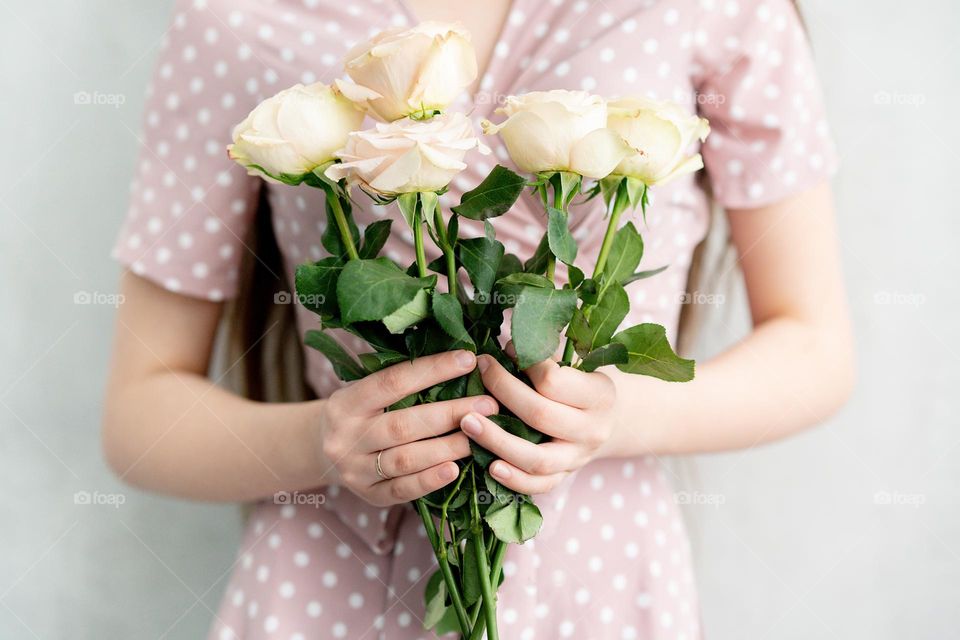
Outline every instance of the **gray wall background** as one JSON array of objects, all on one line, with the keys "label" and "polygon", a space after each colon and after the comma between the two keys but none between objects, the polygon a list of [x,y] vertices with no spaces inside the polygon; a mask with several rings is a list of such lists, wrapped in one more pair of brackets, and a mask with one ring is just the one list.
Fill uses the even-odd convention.
[{"label": "gray wall background", "polygon": [[[954,282],[960,267],[955,239],[960,229],[956,191],[958,160],[955,108],[960,97],[960,51],[955,41],[960,6],[950,0],[847,2],[806,0],[805,8],[844,165],[836,183],[845,266],[859,344],[860,385],[850,404],[826,425],[786,442],[757,449],[684,461],[680,465],[696,553],[706,629],[711,638],[888,640],[953,637],[960,626],[960,485],[957,405],[960,311]],[[191,504],[142,494],[118,485],[101,462],[98,439],[100,403],[106,371],[117,269],[106,256],[125,207],[144,89],[172,2],[53,1],[35,4],[0,0],[0,224],[0,267],[5,285],[0,307],[0,638],[202,638],[231,567],[240,517],[234,507]],[[727,303],[713,315],[701,352],[710,353],[744,332],[743,296],[735,288]],[[74,104],[75,91],[118,94],[126,100],[120,108]],[[123,505],[82,504],[86,495],[94,502],[120,498]],[[78,304],[85,295],[101,304]]]}]

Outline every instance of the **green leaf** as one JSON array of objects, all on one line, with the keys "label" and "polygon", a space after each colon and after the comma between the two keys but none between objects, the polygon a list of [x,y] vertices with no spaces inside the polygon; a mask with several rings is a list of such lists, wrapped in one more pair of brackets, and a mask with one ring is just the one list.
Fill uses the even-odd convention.
[{"label": "green leaf", "polygon": [[337,298],[340,308],[342,321],[347,324],[359,321],[372,320],[382,320],[395,312],[402,307],[414,301],[420,291],[434,287],[437,279],[435,275],[424,278],[417,278],[407,275],[388,258],[382,257],[371,259],[351,260],[345,265],[337,283]]},{"label": "green leaf", "polygon": [[695,364],[693,360],[684,359],[676,355],[667,340],[664,327],[649,322],[631,327],[615,335],[613,340],[622,344],[628,349],[628,362],[617,366],[623,372],[651,376],[667,381],[685,382],[694,379]]},{"label": "green leaf", "polygon": [[620,282],[632,275],[641,261],[643,253],[643,241],[632,222],[628,222],[616,232],[603,273],[606,282]]},{"label": "green leaf", "polygon": [[298,301],[304,306],[315,313],[325,316],[333,316],[338,314],[338,306],[336,292],[337,281],[344,265],[341,259],[337,257],[328,257],[314,263],[301,264],[297,268],[295,274],[295,287]]},{"label": "green leaf", "polygon": [[588,372],[594,372],[598,367],[614,364],[624,364],[628,362],[629,355],[625,346],[617,342],[604,345],[592,351],[585,356],[579,364],[578,368],[583,371]]},{"label": "green leaf", "polygon": [[511,320],[511,334],[517,353],[518,367],[525,369],[552,356],[558,348],[561,332],[569,322],[576,308],[577,294],[571,290],[550,289],[530,286],[522,289],[518,296]]},{"label": "green leaf", "polygon": [[655,269],[637,272],[621,281],[621,285],[625,286],[635,281],[645,279],[656,275],[666,270],[670,265],[665,265]]},{"label": "green leaf", "polygon": [[453,608],[446,605],[447,595],[446,583],[445,583],[441,572],[438,568],[431,576],[427,583],[425,591],[425,596],[426,608],[423,621],[423,625],[425,629],[429,630],[437,627],[444,617]]},{"label": "green leaf", "polygon": [[534,253],[524,264],[524,271],[529,273],[542,274],[546,273],[549,257],[551,254],[549,243],[548,233],[545,232],[540,241]]},{"label": "green leaf", "polygon": [[579,287],[585,280],[585,276],[582,270],[572,265],[568,265],[568,279],[571,287],[575,289]]},{"label": "green leaf", "polygon": [[608,344],[629,310],[629,299],[623,287],[618,282],[613,282],[603,293],[595,306],[584,309],[580,309],[575,313],[567,330],[567,336],[573,340],[578,354],[582,357],[601,346]]},{"label": "green leaf", "polygon": [[577,245],[568,227],[568,217],[566,213],[550,206],[547,210],[548,218],[548,226],[547,230],[548,244],[551,251],[557,258],[568,265],[573,263],[577,254]]},{"label": "green leaf", "polygon": [[429,315],[429,297],[426,290],[420,289],[415,295],[413,299],[383,319],[383,323],[392,334],[400,334],[408,327],[415,324]]},{"label": "green leaf", "polygon": [[511,307],[515,305],[525,287],[530,286],[551,289],[555,288],[553,284],[549,279],[544,276],[536,274],[523,272],[517,272],[504,277],[498,280],[496,284],[496,290],[497,294],[496,299],[497,303],[505,307]]},{"label": "green leaf", "polygon": [[335,373],[340,380],[347,381],[359,380],[367,375],[366,371],[349,355],[339,343],[328,334],[319,330],[308,330],[305,336],[305,344],[324,354],[332,364]]},{"label": "green leaf", "polygon": [[484,518],[496,537],[504,542],[520,544],[536,536],[542,524],[543,519],[539,510],[529,497],[517,493],[517,498],[505,504],[495,504],[488,509]]},{"label": "green leaf", "polygon": [[502,215],[508,211],[521,194],[526,183],[525,178],[498,164],[483,181],[474,189],[463,194],[460,204],[452,208],[453,212],[468,218],[476,220],[484,220]]},{"label": "green leaf", "polygon": [[368,225],[364,231],[362,247],[358,250],[359,258],[364,259],[373,258],[377,256],[389,237],[392,221],[390,220],[379,220]]},{"label": "green leaf", "polygon": [[418,192],[403,193],[397,197],[397,204],[408,226],[412,229],[414,226],[415,215],[419,198]]},{"label": "green leaf", "polygon": [[621,183],[625,178],[620,175],[610,175],[600,180],[598,184],[607,210],[610,210],[611,204],[616,197]]},{"label": "green leaf", "polygon": [[[476,546],[467,542],[464,552],[462,580],[463,586],[463,600],[465,605],[469,606],[478,601],[482,595],[481,584],[481,578],[477,569]],[[482,579],[488,579],[485,575]]]},{"label": "green leaf", "polygon": [[406,355],[397,352],[389,351],[387,352],[371,352],[359,354],[359,360],[368,373],[373,373],[391,365],[405,361],[409,359]]},{"label": "green leaf", "polygon": [[434,317],[442,329],[461,346],[457,348],[466,348],[472,351],[476,351],[476,345],[464,325],[462,310],[460,303],[455,296],[449,293],[441,293],[435,289],[433,294],[432,305]]},{"label": "green leaf", "polygon": [[475,299],[482,302],[490,296],[497,274],[500,263],[504,255],[504,247],[499,241],[486,237],[461,240],[456,247],[457,254],[475,289]]}]

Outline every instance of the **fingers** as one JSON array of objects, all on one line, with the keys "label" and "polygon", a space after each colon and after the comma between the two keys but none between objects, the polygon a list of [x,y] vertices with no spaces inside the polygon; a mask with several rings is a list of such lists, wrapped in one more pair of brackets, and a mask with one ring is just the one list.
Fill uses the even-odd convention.
[{"label": "fingers", "polygon": [[469,351],[460,350],[418,358],[411,362],[404,362],[387,367],[345,388],[343,397],[356,412],[376,413],[414,393],[428,388],[434,385],[468,373],[474,369],[477,357]]},{"label": "fingers", "polygon": [[547,475],[534,475],[517,468],[502,460],[498,460],[490,464],[490,473],[498,482],[511,489],[520,493],[534,495],[548,492],[555,488],[570,472],[563,472]]},{"label": "fingers", "polygon": [[480,368],[484,384],[491,394],[507,407],[523,421],[544,433],[565,440],[575,440],[574,426],[579,423],[580,411],[542,396],[538,391],[528,386],[505,369],[492,357],[485,355],[478,357],[478,367]]},{"label": "fingers", "polygon": [[458,476],[459,468],[455,462],[445,462],[414,474],[407,475],[378,483],[372,487],[366,498],[371,504],[378,506],[388,506],[415,500],[450,483]]},{"label": "fingers", "polygon": [[538,392],[544,396],[558,402],[581,409],[587,409],[607,405],[612,401],[615,391],[614,383],[605,374],[597,372],[588,373],[569,367],[561,366],[553,360],[545,360],[525,370]]},{"label": "fingers", "polygon": [[375,418],[370,428],[363,436],[362,451],[366,453],[384,450],[446,433],[457,428],[462,417],[468,413],[475,412],[485,415],[494,415],[498,410],[498,403],[489,396],[473,396],[452,400],[432,403],[384,413]]},{"label": "fingers", "polygon": [[473,440],[497,456],[507,461],[513,466],[535,475],[549,475],[575,468],[579,450],[573,444],[566,442],[549,442],[537,445],[511,434],[490,420],[478,414],[472,413],[465,416],[461,421],[461,429]]},{"label": "fingers", "polygon": [[[469,439],[462,433],[455,433],[443,437],[424,440],[383,450],[380,456],[380,468],[387,477],[391,479],[417,473],[446,462],[455,461],[470,455]],[[374,483],[383,479],[376,475],[376,454],[370,454],[368,467],[373,478]]]}]

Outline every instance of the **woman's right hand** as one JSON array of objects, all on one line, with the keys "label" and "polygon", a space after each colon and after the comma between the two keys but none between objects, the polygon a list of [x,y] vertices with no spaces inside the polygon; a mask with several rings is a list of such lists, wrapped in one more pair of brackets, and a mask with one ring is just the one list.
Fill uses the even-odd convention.
[{"label": "woman's right hand", "polygon": [[[498,413],[498,404],[492,397],[484,395],[431,403],[387,412],[386,408],[412,394],[468,373],[477,365],[474,353],[462,350],[429,356],[390,366],[338,390],[322,403],[319,432],[319,448],[336,477],[336,481],[372,505],[385,506],[412,501],[446,485],[458,476],[458,467],[454,461],[470,455],[469,441],[459,428],[460,419],[472,411],[487,416]],[[377,457],[381,450],[380,467],[387,480],[377,473]]]}]

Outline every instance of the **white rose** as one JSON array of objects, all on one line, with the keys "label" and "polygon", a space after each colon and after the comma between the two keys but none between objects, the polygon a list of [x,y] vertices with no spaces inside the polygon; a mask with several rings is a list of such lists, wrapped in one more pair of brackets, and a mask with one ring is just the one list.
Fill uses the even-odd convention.
[{"label": "white rose", "polygon": [[358,184],[367,191],[390,197],[403,193],[437,191],[446,187],[456,174],[466,168],[463,158],[470,149],[479,148],[482,153],[490,153],[488,149],[480,143],[468,118],[460,113],[440,114],[424,122],[407,118],[390,123],[377,123],[373,129],[351,133],[344,149],[336,154],[343,161],[330,166],[326,171],[326,176],[336,181],[346,177],[349,184]]},{"label": "white rose", "polygon": [[552,90],[508,97],[504,106],[496,111],[508,116],[507,120],[498,125],[485,121],[482,128],[486,134],[500,134],[512,159],[520,169],[534,173],[546,171],[567,171],[591,178],[606,177],[622,159],[631,151],[617,134],[607,129],[607,107],[602,97],[579,91]]},{"label": "white rose", "polygon": [[469,33],[459,25],[428,21],[408,29],[390,29],[377,34],[374,38],[351,49],[345,59],[345,70],[355,84],[337,81],[337,87],[358,104],[363,104],[375,117],[390,122],[419,112],[444,111],[477,76],[477,63]]},{"label": "white rose", "polygon": [[634,177],[649,185],[659,184],[684,174],[691,173],[703,168],[703,161],[699,153],[689,154],[688,150],[695,140],[704,141],[710,131],[708,120],[690,114],[677,104],[670,102],[659,102],[644,98],[627,98],[609,102],[608,127],[619,133],[627,144],[633,149],[633,153],[618,165],[614,173]]},{"label": "white rose", "polygon": [[307,86],[298,84],[260,103],[233,131],[233,144],[228,146],[228,153],[231,158],[248,169],[251,175],[264,173],[269,177],[289,176],[294,177],[309,173],[317,167],[334,159],[334,152],[343,147],[349,133],[358,129],[365,115],[354,104],[333,89],[320,83]]}]

